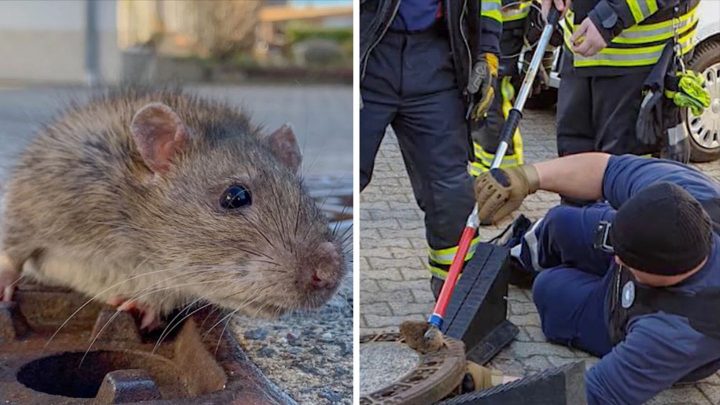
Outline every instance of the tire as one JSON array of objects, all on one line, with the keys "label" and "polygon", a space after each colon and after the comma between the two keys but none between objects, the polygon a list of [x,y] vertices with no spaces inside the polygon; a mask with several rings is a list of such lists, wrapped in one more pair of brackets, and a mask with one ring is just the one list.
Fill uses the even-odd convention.
[{"label": "tire", "polygon": [[689,135],[691,150],[691,161],[700,163],[713,161],[720,158],[720,38],[716,37],[699,45],[696,49],[693,57],[688,64],[689,68],[703,74],[706,80],[706,85],[711,95],[711,107],[705,110],[701,116],[695,116],[685,108],[681,113]]}]

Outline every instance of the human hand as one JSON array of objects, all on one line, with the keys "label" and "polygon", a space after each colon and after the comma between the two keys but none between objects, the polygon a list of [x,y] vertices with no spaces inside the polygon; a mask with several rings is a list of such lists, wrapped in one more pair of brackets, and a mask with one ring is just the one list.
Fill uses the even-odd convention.
[{"label": "human hand", "polygon": [[581,24],[573,34],[570,40],[573,46],[573,53],[588,57],[593,56],[606,47],[607,44],[597,28],[589,18],[585,18]]},{"label": "human hand", "polygon": [[536,169],[531,164],[505,169],[493,169],[480,175],[475,182],[475,195],[478,207],[478,216],[483,223],[497,223],[520,206],[526,196],[533,193],[539,189],[539,177]]},{"label": "human hand", "polygon": [[483,119],[490,106],[495,95],[495,84],[497,80],[499,64],[498,57],[491,53],[485,53],[481,59],[477,61],[473,69],[471,80],[468,86],[468,92],[474,96],[475,104],[471,112],[470,119],[477,121]]},{"label": "human hand", "polygon": [[541,14],[546,21],[552,4],[554,4],[558,11],[560,12],[561,16],[564,15],[565,11],[570,8],[571,0],[542,0],[541,9]]}]

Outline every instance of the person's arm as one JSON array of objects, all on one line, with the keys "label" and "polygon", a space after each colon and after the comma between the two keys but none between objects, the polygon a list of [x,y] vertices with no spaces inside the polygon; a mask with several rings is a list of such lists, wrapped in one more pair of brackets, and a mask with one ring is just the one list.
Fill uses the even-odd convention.
[{"label": "person's arm", "polygon": [[609,160],[609,155],[601,153],[587,153],[559,158],[532,165],[526,165],[504,169],[494,169],[478,176],[475,185],[475,195],[478,206],[478,216],[482,223],[496,223],[519,207],[526,196],[540,189],[557,193],[573,198],[584,199],[599,199],[602,195],[602,186],[603,174]]},{"label": "person's arm", "polygon": [[[600,0],[588,14],[574,33],[571,38],[573,45],[573,52],[585,56],[592,56],[605,47],[624,30],[640,23],[659,11],[673,7],[677,4],[687,3],[689,0]],[[582,37],[585,41],[578,41]]]},{"label": "person's arm", "polygon": [[669,316],[649,315],[634,320],[630,325],[626,339],[617,345],[585,374],[587,400],[589,404],[640,404],[647,401],[691,372],[705,365],[720,354],[720,342],[694,331],[679,316]]},{"label": "person's arm", "polygon": [[533,165],[538,175],[540,189],[576,199],[589,200],[597,200],[602,198],[603,179],[610,155],[603,153],[584,153],[555,159],[538,163]]},{"label": "person's arm", "polygon": [[583,153],[534,164],[486,172],[477,177],[475,192],[480,218],[484,223],[496,223],[520,206],[525,197],[540,189],[560,194],[567,197],[588,200],[606,199],[615,209],[644,188],[656,182],[670,182],[683,188],[701,202],[720,198],[720,184],[692,167],[668,160],[644,158],[632,155],[614,156],[602,153]]},{"label": "person's arm", "polygon": [[678,162],[660,159],[650,159],[629,155],[612,156],[608,163],[603,180],[603,197],[613,206],[618,208],[626,201],[645,188],[659,182],[668,182],[679,186],[701,202],[720,198],[720,183],[690,166]]}]

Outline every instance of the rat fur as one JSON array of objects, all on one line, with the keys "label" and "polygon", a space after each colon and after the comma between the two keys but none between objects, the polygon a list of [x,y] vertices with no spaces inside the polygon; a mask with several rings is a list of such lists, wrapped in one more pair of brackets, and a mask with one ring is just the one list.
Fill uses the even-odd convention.
[{"label": "rat fur", "polygon": [[[305,191],[299,176],[300,153],[290,127],[284,127],[270,135],[253,125],[246,114],[231,106],[173,90],[122,89],[71,107],[43,129],[19,159],[6,189],[0,261],[0,274],[24,274],[41,282],[68,287],[101,300],[132,299],[144,307],[164,314],[199,299],[251,315],[274,316],[293,310],[319,307],[332,296],[345,272],[344,255],[338,238],[329,230],[326,218]],[[252,197],[252,204],[232,210],[224,209],[219,202],[225,191],[233,184],[245,187]]]}]

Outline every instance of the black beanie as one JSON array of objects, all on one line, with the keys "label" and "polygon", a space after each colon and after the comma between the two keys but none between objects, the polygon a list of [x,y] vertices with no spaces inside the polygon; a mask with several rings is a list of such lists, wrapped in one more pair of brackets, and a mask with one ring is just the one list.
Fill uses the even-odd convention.
[{"label": "black beanie", "polygon": [[712,228],[710,218],[699,202],[686,191],[673,183],[661,182],[647,187],[625,202],[617,212],[610,229],[610,239],[616,255],[629,267],[643,272],[661,275],[678,275],[694,269],[709,255],[712,244]]}]

